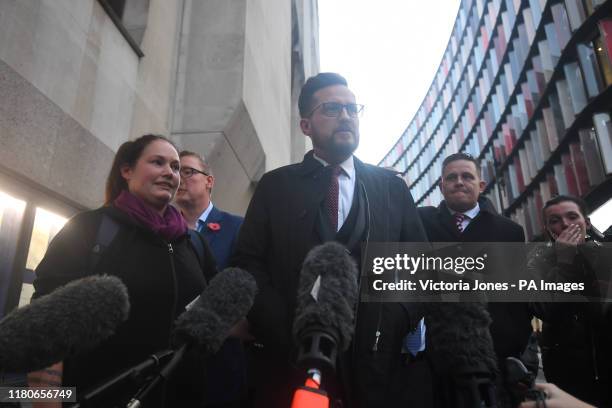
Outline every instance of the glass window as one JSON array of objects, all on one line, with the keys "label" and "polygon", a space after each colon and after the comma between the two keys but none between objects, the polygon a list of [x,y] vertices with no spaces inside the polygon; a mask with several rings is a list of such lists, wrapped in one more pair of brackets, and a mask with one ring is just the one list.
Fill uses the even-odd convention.
[{"label": "glass window", "polygon": [[609,228],[612,226],[612,199],[611,199],[591,213],[589,217],[592,224],[595,228],[601,232],[605,232]]},{"label": "glass window", "polygon": [[26,202],[0,191],[0,317],[4,315],[4,309],[7,302],[7,298],[14,266],[14,261],[18,244],[19,236],[23,220]]},{"label": "glass window", "polygon": [[42,259],[52,239],[61,229],[68,219],[57,214],[37,206],[35,215],[34,224],[31,236],[21,292],[19,300],[19,307],[29,303],[34,290],[32,283],[34,279],[34,271]]}]

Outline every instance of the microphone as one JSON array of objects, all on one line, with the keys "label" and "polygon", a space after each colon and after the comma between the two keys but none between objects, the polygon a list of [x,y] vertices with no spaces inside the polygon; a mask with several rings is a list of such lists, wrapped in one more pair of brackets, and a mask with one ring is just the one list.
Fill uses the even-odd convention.
[{"label": "microphone", "polygon": [[299,346],[297,363],[307,368],[307,377],[304,385],[297,388],[292,399],[292,408],[317,407],[329,407],[328,393],[321,389],[322,379],[322,371],[333,372],[335,368],[338,350],[343,352],[348,349],[354,334],[355,307],[358,299],[358,271],[355,263],[344,246],[335,242],[329,242],[315,247],[307,254],[302,267],[298,289],[295,317],[293,325],[293,334]]},{"label": "microphone", "polygon": [[447,405],[458,408],[469,407],[495,407],[499,406],[495,385],[495,380],[499,374],[497,359],[489,329],[491,318],[484,302],[459,302],[451,303],[437,302],[423,305],[427,328],[430,354],[434,360],[434,366],[441,368],[444,378],[450,381],[450,388],[443,387],[440,393],[447,396]]},{"label": "microphone", "polygon": [[188,310],[182,313],[176,320],[173,335],[173,344],[177,346],[187,345],[196,347],[207,354],[213,354],[218,351],[227,337],[230,330],[241,319],[245,317],[252,306],[257,290],[256,282],[250,273],[238,268],[227,268],[214,277],[198,298],[188,306]]},{"label": "microphone", "polygon": [[257,292],[257,285],[251,274],[239,268],[226,268],[212,279],[200,296],[187,306],[187,310],[177,318],[172,336],[172,343],[177,349],[171,359],[159,372],[155,377],[141,388],[128,403],[127,408],[136,408],[140,407],[145,396],[163,380],[168,380],[185,355],[188,349],[195,348],[207,355],[216,353],[220,348],[227,337],[231,328],[246,316],[252,305]]},{"label": "microphone", "polygon": [[345,247],[335,242],[329,242],[313,248],[306,257],[302,267],[297,294],[297,301],[295,317],[293,325],[293,334],[299,345],[299,351],[298,362],[308,365],[321,364],[334,368],[338,349],[342,352],[348,349],[354,334],[354,311],[358,298],[358,275],[357,266]]},{"label": "microphone", "polygon": [[100,276],[96,275],[73,281],[34,301],[30,304],[15,310],[0,321],[0,371],[17,372],[27,372],[45,368],[81,351],[90,350],[112,335],[117,327],[128,318],[130,308],[127,289],[119,278],[112,276]]}]

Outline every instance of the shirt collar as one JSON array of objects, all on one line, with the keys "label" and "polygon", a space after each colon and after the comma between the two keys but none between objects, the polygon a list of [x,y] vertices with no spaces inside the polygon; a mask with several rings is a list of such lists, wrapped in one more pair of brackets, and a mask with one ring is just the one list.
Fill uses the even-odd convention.
[{"label": "shirt collar", "polygon": [[213,205],[212,201],[210,201],[208,206],[205,211],[201,214],[198,220],[199,222],[203,224],[207,222],[206,221],[211,211],[212,211]]},{"label": "shirt collar", "polygon": [[[478,201],[475,206],[471,209],[467,211],[463,212],[463,214],[467,216],[469,219],[473,219],[477,216],[480,211],[480,207]],[[448,208],[452,215],[459,213],[449,208]]]},{"label": "shirt collar", "polygon": [[[344,174],[348,176],[349,179],[355,176],[355,172],[354,159],[352,154],[350,157],[343,162],[339,164],[340,166],[343,170]],[[324,166],[329,166],[329,163],[328,163],[324,160],[320,158],[315,154],[312,156]]]}]

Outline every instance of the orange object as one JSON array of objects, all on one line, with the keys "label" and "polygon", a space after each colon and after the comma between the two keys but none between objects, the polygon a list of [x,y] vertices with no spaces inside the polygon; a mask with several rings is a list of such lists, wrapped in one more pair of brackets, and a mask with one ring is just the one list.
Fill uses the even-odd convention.
[{"label": "orange object", "polygon": [[305,383],[305,385],[300,387],[295,391],[292,403],[291,408],[329,408],[329,399],[326,392],[320,389],[320,384],[312,378],[308,378]]}]

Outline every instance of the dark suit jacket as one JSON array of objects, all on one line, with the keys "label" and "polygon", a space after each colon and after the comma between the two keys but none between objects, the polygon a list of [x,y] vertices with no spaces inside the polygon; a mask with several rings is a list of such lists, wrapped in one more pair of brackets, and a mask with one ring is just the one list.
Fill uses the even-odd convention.
[{"label": "dark suit jacket", "polygon": [[[508,218],[498,215],[486,199],[479,199],[480,211],[461,234],[457,230],[454,219],[444,201],[437,207],[420,207],[418,210],[430,242],[525,242],[525,235],[522,227]],[[496,302],[488,305],[493,322],[490,329],[497,355],[500,360],[509,356],[519,357],[525,348],[532,329],[530,323],[532,315],[530,308],[526,303],[502,303]]]},{"label": "dark suit jacket", "polygon": [[[243,221],[243,217],[237,216],[218,209],[214,205],[206,220],[206,224],[202,227],[201,234],[205,237],[214,256],[216,261],[218,270],[220,271],[226,268],[228,264],[230,256],[234,248],[240,227]],[[219,223],[220,229],[216,231],[208,227],[208,223]]]},{"label": "dark suit jacket", "polygon": [[[209,357],[206,364],[207,372],[205,395],[207,404],[217,404],[240,400],[245,392],[245,363],[244,350],[241,343],[238,339],[227,339],[221,348],[216,354]],[[201,231],[209,246],[217,264],[217,270],[221,271],[227,267],[229,259],[233,250],[243,218],[218,209],[214,205]],[[211,223],[219,224],[220,229],[216,230],[212,229],[207,225]]]},{"label": "dark suit jacket", "polygon": [[[321,204],[324,199],[328,182],[322,178],[323,168],[310,151],[301,163],[282,167],[264,175],[258,185],[250,204],[239,236],[235,255],[231,263],[247,270],[255,276],[259,290],[255,303],[248,317],[253,334],[270,354],[266,361],[267,366],[274,357],[282,360],[288,366],[293,360],[291,331],[296,301],[296,292],[302,263],[309,250],[321,243],[314,233]],[[368,395],[362,401],[364,406],[375,406],[368,400],[377,401],[382,407],[391,377],[400,360],[401,339],[420,319],[409,305],[393,303],[378,304],[362,303],[359,307],[354,344],[353,362],[359,389]],[[354,158],[357,183],[363,183],[369,204],[370,221],[369,242],[405,241],[424,242],[426,237],[412,198],[405,182],[390,171],[363,163]],[[371,351],[375,341],[378,320],[382,333],[376,354]]]}]

